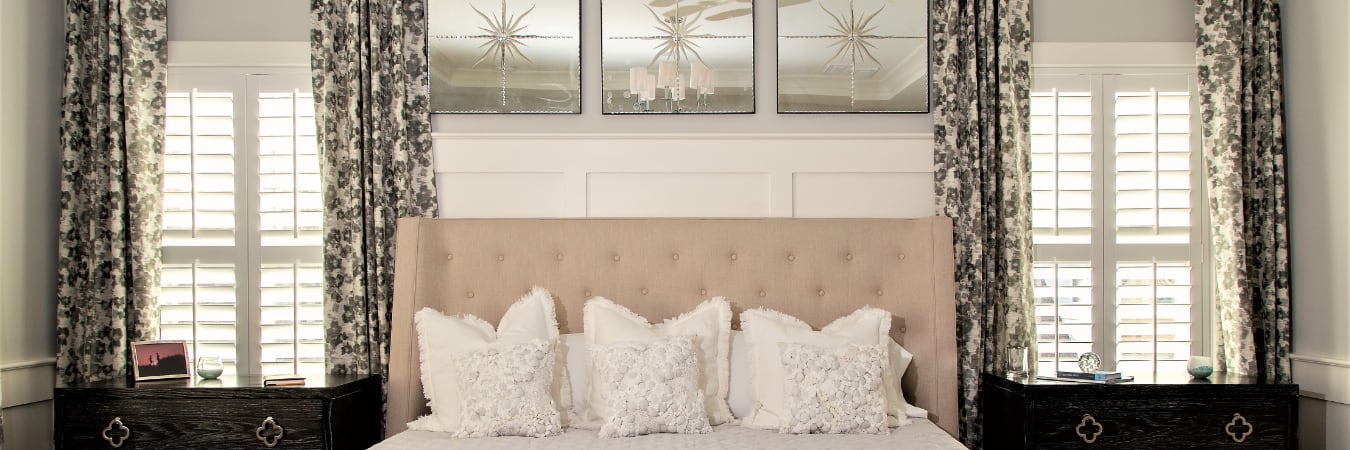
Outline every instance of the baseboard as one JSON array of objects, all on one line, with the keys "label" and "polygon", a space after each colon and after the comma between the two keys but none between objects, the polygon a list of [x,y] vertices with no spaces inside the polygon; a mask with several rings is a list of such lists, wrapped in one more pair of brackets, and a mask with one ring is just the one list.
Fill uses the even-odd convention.
[{"label": "baseboard", "polygon": [[1300,389],[1306,393],[1305,395],[1344,405],[1350,405],[1350,360],[1296,354],[1291,356],[1294,381],[1300,385]]}]

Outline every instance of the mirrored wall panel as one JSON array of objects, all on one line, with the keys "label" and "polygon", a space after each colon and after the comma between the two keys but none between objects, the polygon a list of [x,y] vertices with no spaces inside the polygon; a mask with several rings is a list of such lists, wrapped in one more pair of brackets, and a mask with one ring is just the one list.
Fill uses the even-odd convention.
[{"label": "mirrored wall panel", "polygon": [[433,112],[452,113],[580,113],[580,2],[576,0],[429,0],[429,47],[431,71],[431,107]]},{"label": "mirrored wall panel", "polygon": [[778,113],[878,113],[927,112],[929,79],[928,18],[927,0],[778,0]]},{"label": "mirrored wall panel", "polygon": [[606,114],[738,113],[754,113],[753,6],[752,0],[602,0],[602,112]]}]

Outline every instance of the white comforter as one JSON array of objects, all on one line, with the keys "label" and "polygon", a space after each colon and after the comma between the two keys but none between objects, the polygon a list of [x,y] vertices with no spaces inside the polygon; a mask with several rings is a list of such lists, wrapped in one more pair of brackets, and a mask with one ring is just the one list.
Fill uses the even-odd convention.
[{"label": "white comforter", "polygon": [[959,442],[927,419],[914,419],[912,424],[891,429],[890,435],[794,435],[733,425],[716,426],[712,433],[699,435],[679,434],[657,434],[627,438],[600,439],[595,430],[568,428],[562,436],[543,438],[505,437],[466,439],[451,438],[448,433],[421,431],[406,431],[393,436],[377,445],[372,449],[391,450],[471,449],[476,450],[521,450],[525,449],[560,450],[658,449],[739,450],[761,449],[766,450],[796,450],[841,449],[859,450],[884,449],[965,449]]}]

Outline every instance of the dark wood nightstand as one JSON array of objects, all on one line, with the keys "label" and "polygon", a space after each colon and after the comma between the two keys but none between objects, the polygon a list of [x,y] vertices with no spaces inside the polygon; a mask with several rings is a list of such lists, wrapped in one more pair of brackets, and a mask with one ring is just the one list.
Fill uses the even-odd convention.
[{"label": "dark wood nightstand", "polygon": [[58,385],[55,390],[55,448],[61,449],[110,448],[137,449],[240,448],[366,449],[381,440],[381,382],[379,376],[319,376],[308,377],[305,386],[283,387],[262,387],[262,377],[223,377],[218,380],[185,379],[144,382],[112,381],[72,386]]},{"label": "dark wood nightstand", "polygon": [[1185,375],[1152,379],[1136,376],[1136,381],[1109,385],[1022,379],[1014,380],[991,374],[983,374],[981,390],[984,419],[984,449],[1123,448],[1164,450],[1171,448],[1296,448],[1298,386],[1290,384],[1279,385],[1259,384],[1250,378],[1215,373],[1207,380],[1193,380]]}]

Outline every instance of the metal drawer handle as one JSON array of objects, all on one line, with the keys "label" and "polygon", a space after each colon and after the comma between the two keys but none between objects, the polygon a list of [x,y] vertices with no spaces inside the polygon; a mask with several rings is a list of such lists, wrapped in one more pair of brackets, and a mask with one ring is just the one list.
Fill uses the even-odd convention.
[{"label": "metal drawer handle", "polygon": [[[101,437],[113,448],[120,448],[123,444],[131,435],[131,430],[124,425],[119,417],[114,417],[101,432]],[[109,432],[115,428],[121,431],[120,436],[109,436]]]},{"label": "metal drawer handle", "polygon": [[[1245,419],[1240,413],[1234,413],[1233,418],[1225,427],[1225,433],[1236,443],[1243,443],[1247,437],[1254,433],[1254,428],[1250,422]],[[1240,430],[1236,432],[1233,430]]]},{"label": "metal drawer handle", "polygon": [[[284,428],[276,423],[274,419],[269,416],[262,422],[261,426],[256,429],[255,433],[255,437],[260,441],[268,448],[275,447],[278,442],[284,435]],[[266,436],[263,435],[266,431]]]},{"label": "metal drawer handle", "polygon": [[[1075,429],[1076,434],[1087,444],[1093,444],[1100,435],[1104,433],[1104,427],[1089,414],[1084,414],[1083,418]],[[1085,432],[1086,428],[1090,431]]]}]

